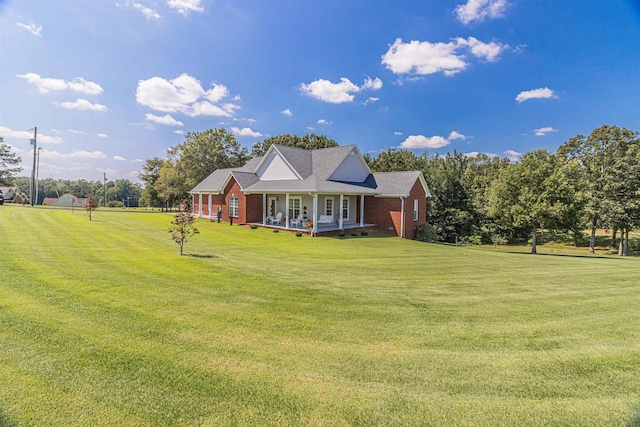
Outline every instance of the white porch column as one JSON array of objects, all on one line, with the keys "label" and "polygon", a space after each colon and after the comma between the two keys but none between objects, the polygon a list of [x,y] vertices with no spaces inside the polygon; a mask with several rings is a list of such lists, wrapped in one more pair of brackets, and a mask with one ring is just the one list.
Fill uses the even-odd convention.
[{"label": "white porch column", "polygon": [[267,207],[267,196],[265,192],[263,195],[262,211],[263,211],[262,219],[263,225],[266,225],[266,221],[267,213],[266,215]]},{"label": "white porch column", "polygon": [[317,216],[318,204],[318,195],[314,193],[313,198],[313,214],[312,212],[313,218],[313,224],[312,235],[315,235],[317,231],[317,220],[318,214]]},{"label": "white porch column", "polygon": [[[196,202],[195,195],[195,194],[192,194],[192,210],[195,205],[195,200]],[[167,211],[169,211],[168,202],[167,202],[165,207],[167,208]],[[192,214],[195,214],[195,212],[194,210]]]},{"label": "white porch column", "polygon": [[199,203],[198,216],[201,217],[202,217],[202,193],[199,193]]},{"label": "white porch column", "polygon": [[338,211],[339,215],[339,227],[342,231],[343,227],[343,212],[342,214],[343,207],[344,195],[342,194],[340,194],[339,209]]},{"label": "white porch column", "polygon": [[360,227],[363,227],[364,225],[364,195],[361,195],[360,198]]},{"label": "white porch column", "polygon": [[289,197],[289,193],[285,194],[285,227],[288,228],[289,228],[289,222],[290,221],[289,214],[289,202],[290,204]]},{"label": "white porch column", "polygon": [[208,209],[209,217],[212,217],[212,195],[210,192],[208,195]]},{"label": "white porch column", "polygon": [[405,204],[405,199],[402,197],[400,198],[401,202],[401,224],[400,237],[403,238],[404,238],[405,218],[405,208],[404,210]]}]

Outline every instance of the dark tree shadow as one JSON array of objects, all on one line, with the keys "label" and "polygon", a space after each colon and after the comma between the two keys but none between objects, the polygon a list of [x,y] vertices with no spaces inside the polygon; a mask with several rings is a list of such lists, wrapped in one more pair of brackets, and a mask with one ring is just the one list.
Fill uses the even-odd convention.
[{"label": "dark tree shadow", "polygon": [[2,409],[1,407],[0,410],[0,427],[16,427],[19,425],[18,424],[14,422],[6,415]]},{"label": "dark tree shadow", "polygon": [[638,408],[633,414],[630,420],[626,425],[628,427],[640,427],[640,408]]},{"label": "dark tree shadow", "polygon": [[208,259],[211,258],[218,258],[220,257],[215,255],[197,254],[184,254],[183,256],[189,257],[200,258]]},{"label": "dark tree shadow", "polygon": [[627,257],[622,257],[607,255],[580,254],[554,253],[543,253],[531,254],[530,252],[512,251],[500,251],[506,253],[522,255],[535,256],[542,256],[563,257],[580,258],[601,259],[618,260],[618,261],[622,260]]}]

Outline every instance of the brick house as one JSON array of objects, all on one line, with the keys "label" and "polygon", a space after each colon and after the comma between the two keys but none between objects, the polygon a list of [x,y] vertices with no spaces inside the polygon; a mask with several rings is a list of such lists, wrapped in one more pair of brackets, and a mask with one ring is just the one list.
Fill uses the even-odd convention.
[{"label": "brick house", "polygon": [[228,221],[231,216],[237,224],[250,224],[294,230],[305,228],[308,222],[314,234],[333,234],[347,230],[367,229],[411,239],[415,238],[417,226],[426,221],[426,198],[431,196],[421,171],[372,173],[355,145],[309,150],[273,144],[262,157],[255,157],[242,167],[216,170],[190,191],[193,201],[193,214],[198,217],[216,218],[219,210],[223,221]]}]

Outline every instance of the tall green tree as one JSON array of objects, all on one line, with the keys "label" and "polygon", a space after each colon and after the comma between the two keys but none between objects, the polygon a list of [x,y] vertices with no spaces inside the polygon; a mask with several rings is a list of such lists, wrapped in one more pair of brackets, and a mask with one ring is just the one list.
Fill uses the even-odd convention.
[{"label": "tall green tree", "polygon": [[558,152],[567,157],[576,159],[582,168],[583,178],[587,184],[587,202],[585,208],[591,230],[589,252],[593,253],[595,249],[595,234],[598,227],[610,225],[611,214],[607,210],[611,206],[613,194],[609,189],[612,181],[621,178],[612,176],[612,168],[616,162],[623,158],[629,144],[637,143],[639,133],[615,126],[604,125],[594,130],[587,138],[581,135],[572,138],[558,149]]},{"label": "tall green tree", "polygon": [[159,176],[159,169],[164,165],[164,160],[158,157],[155,157],[147,160],[142,167],[142,171],[138,175],[139,179],[143,182],[144,186],[141,196],[140,205],[145,206],[159,207],[162,206],[162,202],[159,197],[155,184]]},{"label": "tall green tree", "polygon": [[498,179],[494,181],[489,194],[489,213],[499,222],[508,227],[517,227],[525,229],[531,233],[532,243],[531,254],[537,253],[537,230],[541,227],[554,227],[564,207],[562,198],[557,192],[556,156],[545,150],[537,150],[524,154],[520,160],[503,170]]},{"label": "tall green tree", "polygon": [[170,155],[175,156],[176,160],[175,166],[180,169],[180,174],[184,181],[184,185],[187,191],[195,186],[217,169],[236,167],[244,165],[248,161],[247,149],[241,146],[236,140],[234,135],[223,128],[211,129],[200,132],[188,132],[185,136],[185,141],[172,149]]},{"label": "tall green tree", "polygon": [[271,145],[276,144],[300,148],[309,150],[314,149],[318,149],[338,146],[338,142],[323,135],[317,135],[313,133],[302,136],[286,134],[271,137],[259,142],[253,144],[251,151],[251,157],[263,156],[267,151]]},{"label": "tall green tree", "polygon": [[427,154],[426,152],[418,156],[411,151],[402,149],[399,150],[392,148],[386,151],[380,152],[375,157],[371,157],[368,153],[364,156],[370,169],[374,172],[386,172],[401,171],[424,170],[427,164]]},{"label": "tall green tree", "polygon": [[22,170],[22,167],[18,166],[22,159],[15,154],[11,152],[11,148],[8,144],[4,144],[4,139],[0,136],[0,184],[4,184],[6,185],[10,184],[11,180],[16,174]]}]

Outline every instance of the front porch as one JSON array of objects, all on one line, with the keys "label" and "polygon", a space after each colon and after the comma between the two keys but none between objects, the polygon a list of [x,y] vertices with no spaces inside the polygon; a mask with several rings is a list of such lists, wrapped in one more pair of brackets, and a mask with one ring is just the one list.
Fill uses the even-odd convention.
[{"label": "front porch", "polygon": [[[341,232],[359,232],[363,231],[374,232],[377,230],[376,224],[365,223],[361,225],[360,223],[343,223],[342,229],[338,224],[322,224],[317,227],[315,233],[317,235],[335,235]],[[280,224],[251,223],[247,225],[255,225],[260,227],[278,230],[294,232],[302,232],[306,233],[310,232],[303,226],[287,226]]]},{"label": "front porch", "polygon": [[250,223],[264,227],[294,231],[302,231],[311,232],[316,235],[347,230],[375,228],[375,224],[364,223],[364,200],[365,194],[297,193],[262,193],[262,221],[258,222],[256,217]]}]

